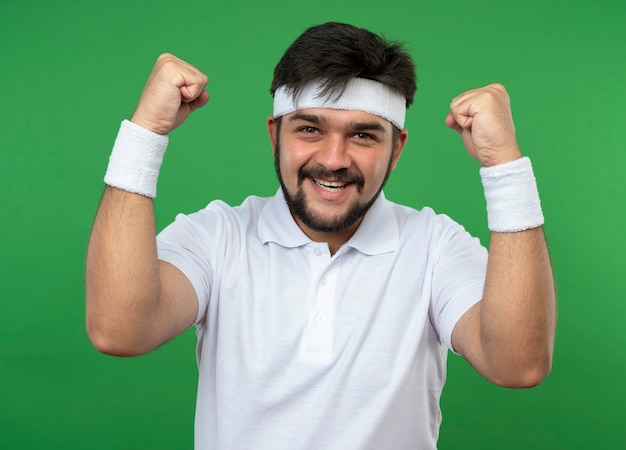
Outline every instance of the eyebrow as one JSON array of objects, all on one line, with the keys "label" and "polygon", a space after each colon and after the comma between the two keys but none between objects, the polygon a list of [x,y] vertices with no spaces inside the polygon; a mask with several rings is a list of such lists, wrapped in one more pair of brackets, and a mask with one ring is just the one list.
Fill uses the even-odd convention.
[{"label": "eyebrow", "polygon": [[[347,124],[346,128],[357,131],[377,131],[386,134],[387,130],[381,123],[374,121],[372,122],[352,122]],[[328,121],[325,117],[313,114],[295,113],[289,117],[289,121],[293,122],[301,120],[321,125],[328,125]]]},{"label": "eyebrow", "polygon": [[289,122],[293,122],[301,120],[310,122],[321,125],[325,125],[329,122],[324,117],[312,114],[295,113],[289,117]]}]

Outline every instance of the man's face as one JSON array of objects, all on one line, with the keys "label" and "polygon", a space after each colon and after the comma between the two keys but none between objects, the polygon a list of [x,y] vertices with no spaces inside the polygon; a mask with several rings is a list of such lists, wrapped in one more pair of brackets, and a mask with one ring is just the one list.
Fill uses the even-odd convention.
[{"label": "man's face", "polygon": [[274,150],[276,170],[289,207],[297,223],[310,238],[324,241],[329,233],[352,236],[362,218],[379,194],[389,174],[395,167],[407,137],[407,130],[402,130],[394,144],[392,126],[387,120],[364,112],[316,108],[297,111],[283,117],[279,130],[273,117],[268,118],[268,127]]}]

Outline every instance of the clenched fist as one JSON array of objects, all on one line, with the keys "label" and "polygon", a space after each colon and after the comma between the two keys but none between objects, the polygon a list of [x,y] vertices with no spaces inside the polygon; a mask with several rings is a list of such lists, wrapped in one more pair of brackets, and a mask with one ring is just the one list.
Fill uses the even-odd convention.
[{"label": "clenched fist", "polygon": [[209,99],[209,94],[205,89],[208,82],[208,77],[195,67],[178,58],[171,54],[166,53],[159,56],[143,91],[131,121],[158,134],[165,135],[183,123],[191,112],[205,105]]},{"label": "clenched fist", "polygon": [[509,95],[503,85],[493,84],[482,88],[470,90],[458,96],[451,102],[450,111],[446,118],[446,125],[455,130],[461,135],[465,146],[470,155],[480,163],[483,167],[487,167],[512,161],[522,156],[516,140],[515,129],[511,112]]}]

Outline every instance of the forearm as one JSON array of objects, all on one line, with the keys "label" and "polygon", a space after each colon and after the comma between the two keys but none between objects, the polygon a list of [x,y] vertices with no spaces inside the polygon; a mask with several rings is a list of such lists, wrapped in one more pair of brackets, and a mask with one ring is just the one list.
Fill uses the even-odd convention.
[{"label": "forearm", "polygon": [[509,387],[528,387],[536,385],[547,375],[551,366],[555,321],[555,294],[550,260],[542,228],[543,216],[530,160],[519,159],[509,164],[481,170],[487,205],[489,227],[492,231],[485,284],[482,301],[470,310],[459,322],[453,335],[453,344],[472,364],[485,377],[497,384]]},{"label": "forearm", "polygon": [[484,293],[480,308],[480,342],[484,359],[485,369],[499,384],[524,386],[536,384],[546,376],[550,369],[553,349],[555,322],[555,291],[551,265],[542,228],[538,228],[512,233],[492,233]]},{"label": "forearm", "polygon": [[86,309],[88,334],[95,346],[103,352],[122,354],[140,345],[139,341],[144,342],[150,316],[155,313],[158,303],[159,280],[153,202],[151,198],[107,186],[94,222],[89,242],[86,263]]}]

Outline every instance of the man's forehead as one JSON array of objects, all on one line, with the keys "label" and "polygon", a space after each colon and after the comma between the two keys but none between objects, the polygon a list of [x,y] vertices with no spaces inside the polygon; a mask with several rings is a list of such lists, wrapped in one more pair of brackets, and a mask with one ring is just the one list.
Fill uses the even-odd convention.
[{"label": "man's forehead", "polygon": [[377,115],[369,113],[365,111],[324,108],[308,108],[295,111],[284,116],[284,119],[291,122],[301,121],[305,121],[323,125],[332,125],[362,129],[379,130],[383,132],[389,131],[392,126],[391,122]]}]

